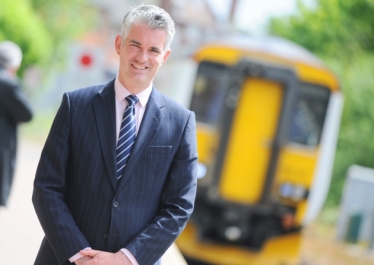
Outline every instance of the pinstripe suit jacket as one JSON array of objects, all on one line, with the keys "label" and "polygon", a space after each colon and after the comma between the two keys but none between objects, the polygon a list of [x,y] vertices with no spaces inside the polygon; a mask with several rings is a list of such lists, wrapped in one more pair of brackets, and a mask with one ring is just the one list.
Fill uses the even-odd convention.
[{"label": "pinstripe suit jacket", "polygon": [[140,265],[159,264],[159,259],[181,232],[193,210],[196,190],[196,163],[197,159],[195,121],[194,113],[182,107],[164,96],[153,87],[138,135],[122,178],[118,182],[116,178],[115,145],[115,105],[114,80],[105,85],[96,86],[65,93],[42,152],[34,183],[33,202],[38,217],[45,234],[35,264],[40,265],[70,264],[69,258],[85,247],[111,252],[116,252],[125,247],[135,256]]}]

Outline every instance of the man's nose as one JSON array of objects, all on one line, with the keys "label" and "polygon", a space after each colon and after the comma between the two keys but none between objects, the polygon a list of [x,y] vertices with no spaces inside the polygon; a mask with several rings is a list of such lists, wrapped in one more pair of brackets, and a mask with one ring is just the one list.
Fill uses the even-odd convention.
[{"label": "man's nose", "polygon": [[147,61],[148,55],[147,57],[147,52],[143,50],[139,51],[138,52],[136,55],[136,60],[139,62],[143,62]]}]

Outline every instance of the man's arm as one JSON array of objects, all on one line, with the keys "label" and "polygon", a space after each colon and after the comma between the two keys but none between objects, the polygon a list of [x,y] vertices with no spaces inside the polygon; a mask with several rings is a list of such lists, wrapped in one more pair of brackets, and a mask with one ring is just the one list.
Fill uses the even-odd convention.
[{"label": "man's arm", "polygon": [[197,164],[196,127],[194,113],[190,111],[190,114],[182,132],[181,140],[179,146],[170,166],[161,201],[160,209],[158,213],[149,225],[135,238],[125,247],[133,254],[139,264],[152,264],[158,260],[175,240],[184,228],[193,210],[196,193],[197,179],[196,181]]},{"label": "man's arm", "polygon": [[1,93],[0,101],[0,105],[4,110],[7,116],[13,123],[26,122],[32,120],[32,111],[27,99],[22,92],[17,80],[4,79],[0,81],[0,95]]},{"label": "man's arm", "polygon": [[68,168],[70,148],[69,147],[70,123],[70,101],[68,95],[65,94],[52,126],[42,153],[36,174],[32,199],[38,217],[47,239],[52,249],[60,264],[66,261],[80,250],[90,246],[88,242],[76,224],[74,219],[68,207],[65,202],[66,178]]}]

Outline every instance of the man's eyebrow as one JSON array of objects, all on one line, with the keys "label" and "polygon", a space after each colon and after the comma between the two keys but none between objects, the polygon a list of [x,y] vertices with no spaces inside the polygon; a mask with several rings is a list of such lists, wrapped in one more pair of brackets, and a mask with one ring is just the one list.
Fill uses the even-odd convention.
[{"label": "man's eyebrow", "polygon": [[131,43],[133,43],[139,45],[141,45],[141,43],[137,41],[133,40],[128,41]]},{"label": "man's eyebrow", "polygon": [[[141,43],[135,40],[129,40],[129,43],[135,44],[141,46]],[[158,47],[156,45],[155,47],[152,47],[150,48],[158,51],[159,51],[163,50]]]},{"label": "man's eyebrow", "polygon": [[151,49],[159,51],[160,51],[162,50],[158,47],[151,47]]}]

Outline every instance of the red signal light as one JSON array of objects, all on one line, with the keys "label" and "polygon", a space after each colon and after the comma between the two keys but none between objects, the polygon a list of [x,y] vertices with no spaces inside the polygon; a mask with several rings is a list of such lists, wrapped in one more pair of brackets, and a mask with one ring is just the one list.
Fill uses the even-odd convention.
[{"label": "red signal light", "polygon": [[81,56],[80,61],[81,65],[85,67],[88,67],[92,65],[93,61],[92,57],[90,55],[86,54],[85,54]]}]

